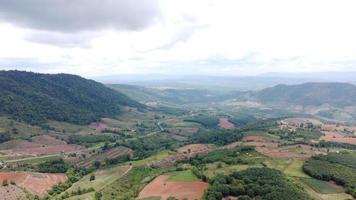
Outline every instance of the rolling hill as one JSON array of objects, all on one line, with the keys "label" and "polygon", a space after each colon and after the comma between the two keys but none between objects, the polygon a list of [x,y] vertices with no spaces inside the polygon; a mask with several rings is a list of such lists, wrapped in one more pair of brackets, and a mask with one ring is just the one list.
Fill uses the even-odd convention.
[{"label": "rolling hill", "polygon": [[32,124],[40,124],[48,120],[63,121],[80,124],[85,124],[97,120],[102,117],[115,115],[120,113],[122,106],[127,106],[141,108],[146,107],[121,93],[107,87],[100,83],[73,75],[65,74],[57,74],[53,75],[19,71],[0,71],[0,114],[5,115],[17,120]]},{"label": "rolling hill", "polygon": [[255,93],[254,96],[257,100],[263,103],[271,104],[288,105],[305,105],[303,106],[313,105],[318,106],[323,104],[327,104],[338,107],[351,106],[356,105],[356,86],[352,84],[348,83],[303,83],[305,84],[293,85],[278,85],[273,87],[267,88]]}]

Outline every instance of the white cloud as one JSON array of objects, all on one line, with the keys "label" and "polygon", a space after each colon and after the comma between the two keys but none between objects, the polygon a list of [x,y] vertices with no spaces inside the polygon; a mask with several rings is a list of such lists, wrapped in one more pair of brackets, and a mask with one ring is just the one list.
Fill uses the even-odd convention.
[{"label": "white cloud", "polygon": [[[44,34],[35,34],[38,30],[18,27],[16,22],[11,25],[5,20],[0,26],[1,37],[0,42],[0,68],[8,69],[11,67],[2,65],[1,58],[6,60],[8,66],[9,58],[33,59],[39,63],[29,62],[29,69],[46,72],[57,72],[76,73],[82,75],[101,75],[135,73],[195,73],[210,74],[247,75],[271,72],[285,72],[344,71],[356,70],[356,29],[354,25],[356,1],[350,0],[271,0],[267,1],[255,0],[246,1],[240,0],[159,0],[159,5],[161,20],[153,23],[141,30],[91,30],[90,37],[82,33],[61,33],[50,30]],[[46,62],[53,65],[45,67]]]}]

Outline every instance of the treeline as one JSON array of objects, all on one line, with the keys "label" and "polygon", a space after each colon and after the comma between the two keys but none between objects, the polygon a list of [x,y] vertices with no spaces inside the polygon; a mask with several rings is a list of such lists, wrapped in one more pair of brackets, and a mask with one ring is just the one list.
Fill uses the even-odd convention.
[{"label": "treeline", "polygon": [[198,123],[206,127],[207,128],[217,128],[217,127],[219,123],[219,118],[217,116],[213,115],[203,115],[201,114],[192,118],[185,119],[185,121],[189,122],[193,122]]},{"label": "treeline", "polygon": [[346,188],[346,192],[350,194],[356,198],[356,158],[355,154],[347,153],[341,153],[339,154],[334,153],[324,156],[316,156],[305,162],[303,166],[303,170],[309,175],[317,179],[327,181],[334,180],[337,184],[342,185]]},{"label": "treeline", "polygon": [[135,139],[129,140],[131,139],[122,142],[118,142],[117,141],[116,146],[122,146],[127,147],[133,150],[134,152],[134,158],[132,159],[141,159],[149,156],[162,150],[168,149],[172,149],[172,150],[179,145],[179,143],[165,134],[155,134],[157,135],[153,135]]},{"label": "treeline", "polygon": [[233,130],[225,130],[220,130],[201,131],[191,136],[190,139],[193,143],[213,144],[220,145],[225,145],[242,139],[243,135],[242,131],[237,129]]},{"label": "treeline", "polygon": [[71,144],[80,144],[78,145],[90,144],[104,142],[115,142],[115,138],[112,137],[107,135],[70,135],[68,139],[68,142]]},{"label": "treeline", "polygon": [[239,199],[248,200],[256,199],[265,200],[302,200],[300,199],[306,200],[311,199],[303,190],[295,185],[291,182],[279,171],[274,169],[266,168],[251,168],[239,172],[235,172],[229,175],[219,175],[212,180],[210,185],[204,196],[204,199],[209,200],[213,200],[222,199],[223,197],[230,196],[238,197]]},{"label": "treeline", "polygon": [[120,106],[128,106],[144,108],[144,106],[132,100],[126,96],[95,81],[85,79],[75,75],[61,74],[52,75],[18,71],[0,71],[0,113],[5,114],[17,120],[33,124],[42,124],[48,120],[63,121],[80,124],[86,124],[93,121],[99,120],[101,117],[117,115],[121,111]]},{"label": "treeline", "polygon": [[353,150],[356,150],[356,145],[352,144],[342,143],[327,141],[325,141],[323,140],[318,143],[314,144],[311,145],[318,148],[341,148]]},{"label": "treeline", "polygon": [[56,160],[52,160],[41,163],[38,166],[38,171],[44,173],[65,173],[71,166],[69,164],[65,163],[63,159],[58,159]]},{"label": "treeline", "polygon": [[241,147],[230,149],[221,149],[214,151],[208,153],[208,154],[204,155],[200,155],[180,161],[180,162],[184,163],[188,163],[194,166],[201,166],[205,164],[217,162],[222,162],[228,164],[237,164],[239,163],[243,164],[247,164],[238,156],[244,153],[252,152],[254,151],[254,147],[247,146],[245,147]]}]

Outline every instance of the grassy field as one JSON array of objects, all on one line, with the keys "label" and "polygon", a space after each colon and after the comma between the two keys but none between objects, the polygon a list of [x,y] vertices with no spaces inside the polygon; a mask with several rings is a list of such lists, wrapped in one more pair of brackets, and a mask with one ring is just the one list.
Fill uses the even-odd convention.
[{"label": "grassy field", "polygon": [[[94,173],[89,174],[85,176],[80,180],[72,185],[73,186],[66,190],[70,195],[72,191],[75,191],[79,189],[77,188],[86,189],[92,188],[96,191],[99,191],[106,187],[106,186],[111,184],[123,176],[131,170],[131,166],[127,165],[123,166],[118,166],[106,169],[99,170]],[[84,199],[89,198],[89,199],[93,196],[93,192],[85,194],[78,196],[74,196],[71,198],[76,199]],[[90,181],[90,177],[94,174],[95,176],[95,180]]]},{"label": "grassy field", "polygon": [[289,176],[297,177],[301,177],[308,178],[309,176],[303,172],[302,168],[303,162],[304,161],[298,160],[292,160],[289,165],[285,168],[284,173]]},{"label": "grassy field", "polygon": [[301,180],[311,187],[314,190],[319,193],[324,194],[338,193],[342,193],[343,191],[344,190],[340,187],[334,186],[330,183],[325,181],[318,180],[313,178],[301,178]]},{"label": "grassy field", "polygon": [[184,171],[178,171],[171,173],[171,175],[168,180],[169,181],[194,181],[199,179],[193,174],[191,170],[186,170]]},{"label": "grassy field", "polygon": [[130,161],[131,164],[135,166],[140,166],[149,164],[153,162],[161,160],[168,157],[169,156],[175,154],[175,152],[167,150],[163,150],[165,151],[162,151],[156,154],[142,160],[134,161]]}]

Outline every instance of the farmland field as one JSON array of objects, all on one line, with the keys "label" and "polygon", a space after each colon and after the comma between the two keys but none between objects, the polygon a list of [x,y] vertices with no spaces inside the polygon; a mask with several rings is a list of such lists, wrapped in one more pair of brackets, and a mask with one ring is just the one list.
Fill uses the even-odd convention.
[{"label": "farmland field", "polygon": [[177,180],[171,180],[169,175],[161,175],[156,178],[145,187],[139,194],[139,198],[157,197],[158,195],[162,199],[166,199],[171,196],[180,199],[185,199],[183,198],[192,199],[201,199],[204,191],[208,186],[208,184],[200,181],[194,180],[190,176],[188,180],[186,175],[183,179],[182,177]]},{"label": "farmland field", "polygon": [[301,180],[311,187],[314,190],[319,193],[324,194],[341,193],[345,190],[342,189],[342,187],[335,185],[335,183],[328,182],[315,179],[311,178],[301,178]]},{"label": "farmland field", "polygon": [[32,194],[41,196],[45,194],[46,194],[47,191],[51,189],[51,187],[61,182],[63,182],[67,180],[67,178],[65,174],[55,174],[41,173],[19,172],[0,172],[0,182],[3,182],[5,180],[16,183],[17,186],[23,187]]}]

